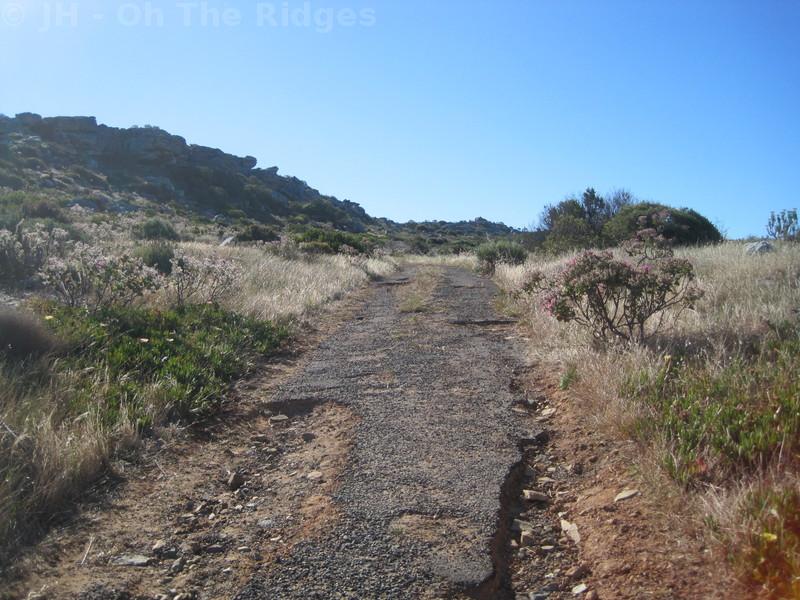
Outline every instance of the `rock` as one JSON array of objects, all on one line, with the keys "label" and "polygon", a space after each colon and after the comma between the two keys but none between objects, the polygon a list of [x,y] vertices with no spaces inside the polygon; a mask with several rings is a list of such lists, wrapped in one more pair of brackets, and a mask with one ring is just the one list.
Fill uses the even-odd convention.
[{"label": "rock", "polygon": [[589,570],[588,566],[584,565],[576,565],[567,570],[565,574],[570,580],[574,580],[581,579],[585,577],[589,574]]},{"label": "rock", "polygon": [[245,481],[244,477],[238,470],[231,473],[227,481],[227,485],[231,490],[235,491],[244,485]]},{"label": "rock", "polygon": [[587,591],[588,587],[586,584],[582,583],[573,587],[571,591],[572,591],[573,595],[578,595],[582,594]]},{"label": "rock", "polygon": [[304,433],[303,433],[301,437],[304,442],[309,443],[315,439],[316,439],[316,435],[312,433],[308,432]]},{"label": "rock", "polygon": [[306,478],[310,481],[314,482],[318,482],[322,480],[324,476],[322,472],[318,471],[314,470],[316,471],[312,471],[306,475]]},{"label": "rock", "polygon": [[149,566],[151,562],[151,558],[141,555],[122,555],[112,559],[112,564],[116,566],[137,567],[144,567]]},{"label": "rock", "polygon": [[529,600],[547,600],[550,596],[550,592],[531,592],[527,595]]},{"label": "rock", "polygon": [[519,519],[514,519],[512,523],[512,530],[518,532],[527,531],[531,531],[534,529],[534,525],[527,521]]},{"label": "rock", "polygon": [[184,569],[186,562],[185,558],[179,557],[174,561],[170,567],[170,571],[173,573],[180,573]]},{"label": "rock", "polygon": [[584,598],[586,600],[599,600],[599,596],[597,591],[593,590],[589,590],[586,594]]},{"label": "rock", "polygon": [[526,501],[544,503],[550,503],[550,498],[546,493],[536,490],[523,490],[523,496]]},{"label": "rock", "polygon": [[762,240],[763,241],[754,242],[746,245],[746,253],[749,255],[759,255],[774,252],[775,248],[770,242]]},{"label": "rock", "polygon": [[279,415],[270,416],[269,420],[271,425],[285,425],[289,421],[289,417],[280,413]]},{"label": "rock", "polygon": [[562,531],[564,532],[566,536],[572,540],[576,544],[580,543],[581,539],[577,526],[575,524],[563,519],[562,518],[560,522]]},{"label": "rock", "polygon": [[555,550],[555,546],[551,545],[544,545],[540,547],[540,550],[544,553],[549,553]]},{"label": "rock", "polygon": [[615,503],[629,499],[636,496],[641,492],[635,489],[625,489],[616,495],[614,499]]},{"label": "rock", "polygon": [[152,547],[151,550],[153,554],[159,555],[165,550],[167,545],[166,541],[162,540],[157,540]]},{"label": "rock", "polygon": [[187,541],[182,543],[179,547],[181,554],[186,555],[194,555],[197,551],[198,547],[196,543]]},{"label": "rock", "polygon": [[536,537],[533,532],[529,530],[521,531],[520,542],[521,546],[527,547],[535,545],[536,541]]},{"label": "rock", "polygon": [[262,519],[258,521],[257,526],[262,529],[266,529],[266,530],[274,528],[276,525],[275,521],[271,519]]},{"label": "rock", "polygon": [[548,418],[552,416],[556,413],[556,409],[551,407],[549,408],[543,409],[540,413],[542,417]]},{"label": "rock", "polygon": [[224,552],[224,548],[223,546],[218,544],[213,544],[215,545],[210,545],[205,548],[205,553],[216,554],[222,553]]}]

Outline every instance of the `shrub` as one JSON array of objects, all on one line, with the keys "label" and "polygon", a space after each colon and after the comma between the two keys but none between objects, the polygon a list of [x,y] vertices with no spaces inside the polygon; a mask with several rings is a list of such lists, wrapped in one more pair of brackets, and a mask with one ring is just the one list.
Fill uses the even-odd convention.
[{"label": "shrub", "polygon": [[31,228],[24,228],[20,223],[14,232],[4,229],[0,229],[0,281],[16,285],[20,285],[40,271],[50,257],[60,255],[63,251],[69,234],[63,229],[55,228],[47,231],[43,225],[37,224]]},{"label": "shrub", "polygon": [[271,242],[279,240],[280,236],[272,229],[260,224],[251,224],[242,232],[238,234],[236,238],[238,242],[254,242],[258,241],[265,242]]},{"label": "shrub", "polygon": [[778,213],[772,212],[767,225],[767,231],[769,236],[775,239],[787,241],[793,241],[800,238],[800,223],[798,223],[798,213],[796,209],[790,210],[783,210]]},{"label": "shrub", "polygon": [[191,302],[212,303],[217,303],[227,294],[231,292],[237,282],[241,279],[242,271],[238,264],[232,261],[217,257],[194,257],[184,253],[179,253],[171,261],[172,269],[169,281],[177,307],[183,307]]},{"label": "shrub", "polygon": [[371,249],[372,245],[366,237],[359,235],[335,230],[316,228],[310,228],[294,236],[295,241],[300,244],[306,243],[317,242],[326,244],[335,252],[339,252],[342,245],[346,245],[356,249],[359,253],[368,253]]},{"label": "shrub", "polygon": [[320,241],[314,241],[310,242],[306,242],[299,244],[299,249],[303,252],[309,254],[335,254],[336,250],[327,243]]},{"label": "shrub", "polygon": [[175,251],[173,246],[164,242],[154,242],[137,247],[135,251],[135,256],[139,257],[146,266],[153,268],[163,275],[169,275],[172,270],[172,260],[175,256]]},{"label": "shrub", "polygon": [[[534,273],[524,287],[527,292],[544,292],[544,309],[559,321],[577,323],[590,331],[594,338],[606,343],[613,339],[641,343],[662,327],[664,312],[670,309],[682,310],[691,307],[701,294],[694,284],[694,270],[689,260],[673,258],[671,249],[651,230],[641,232],[637,240],[629,245],[628,254],[636,259],[634,263],[618,259],[610,252],[585,252],[569,261],[564,269],[554,277],[546,277],[540,273]],[[655,325],[648,327],[652,318],[658,316]]]},{"label": "shrub", "polygon": [[483,271],[489,273],[493,273],[495,268],[498,263],[517,265],[524,263],[527,257],[527,251],[518,243],[502,240],[481,244],[476,250],[476,254]]},{"label": "shrub", "polygon": [[623,207],[603,228],[603,234],[611,243],[620,243],[634,235],[639,230],[652,228],[675,245],[705,244],[721,242],[723,238],[720,232],[708,219],[691,209],[678,209],[655,203],[639,203]]},{"label": "shrub", "polygon": [[136,233],[140,238],[150,240],[163,240],[178,241],[180,236],[171,224],[159,218],[151,218],[144,222],[136,228]]},{"label": "shrub", "polygon": [[29,202],[22,205],[22,214],[26,217],[32,218],[49,219],[58,222],[64,223],[69,222],[69,220],[62,208],[52,201],[45,199],[40,199]]},{"label": "shrub", "polygon": [[668,440],[670,451],[667,461],[668,471],[678,480],[687,484],[697,480],[720,482],[731,474],[767,465],[780,454],[794,456],[800,444],[800,381],[796,375],[800,367],[800,331],[789,328],[772,337],[754,359],[739,355],[718,368],[701,361],[684,360],[669,356],[665,358],[664,366],[657,373],[645,372],[630,379],[624,391],[651,409],[650,415],[639,424],[646,437],[658,432]]},{"label": "shrub", "polygon": [[[153,309],[112,306],[88,317],[84,311],[56,305],[44,305],[39,308],[54,318],[46,322],[64,339],[68,349],[60,359],[59,369],[78,371],[88,368],[106,370],[110,380],[104,392],[102,420],[109,425],[122,416],[120,410],[125,403],[130,415],[143,427],[151,424],[152,412],[147,409],[147,390],[158,387],[159,401],[168,403],[169,412],[181,416],[195,416],[212,410],[223,397],[228,382],[251,369],[255,357],[271,352],[286,335],[285,330],[266,322],[240,316],[212,306],[189,306],[176,310],[157,311]],[[89,383],[70,404],[76,412],[83,410],[93,401],[94,392]]]},{"label": "shrub", "polygon": [[105,254],[100,248],[79,243],[66,258],[50,257],[41,272],[41,278],[44,284],[69,307],[87,307],[91,314],[114,305],[127,306],[147,292],[155,289],[158,284],[157,271],[144,265],[140,258],[124,255],[118,256]]},{"label": "shrub", "polygon": [[0,358],[7,357],[17,360],[46,354],[54,349],[56,345],[53,336],[44,328],[40,322],[31,316],[17,311],[5,310],[0,310]]}]

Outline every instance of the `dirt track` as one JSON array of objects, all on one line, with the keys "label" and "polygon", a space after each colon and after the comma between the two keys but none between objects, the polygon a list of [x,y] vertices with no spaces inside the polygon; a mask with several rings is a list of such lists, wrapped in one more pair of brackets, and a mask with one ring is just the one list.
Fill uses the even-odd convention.
[{"label": "dirt track", "polygon": [[273,401],[285,404],[285,412],[292,413],[293,407],[332,402],[347,407],[358,420],[349,457],[333,501],[341,517],[318,538],[301,542],[282,563],[265,567],[236,597],[243,600],[253,598],[414,598],[448,596],[458,592],[474,592],[494,574],[492,545],[498,528],[501,488],[512,467],[520,460],[519,441],[523,430],[511,407],[521,400],[509,389],[519,354],[508,336],[508,326],[487,324],[498,320],[491,310],[494,287],[489,281],[462,270],[445,269],[421,313],[402,313],[397,308],[402,279],[383,283],[357,317],[322,345],[302,372],[278,392]]}]

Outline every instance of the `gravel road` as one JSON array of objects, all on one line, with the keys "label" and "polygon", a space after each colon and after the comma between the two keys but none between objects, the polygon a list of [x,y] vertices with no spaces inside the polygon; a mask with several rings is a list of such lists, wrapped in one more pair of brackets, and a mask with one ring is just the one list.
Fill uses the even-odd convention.
[{"label": "gravel road", "polygon": [[359,418],[351,453],[334,498],[338,519],[319,537],[299,543],[279,564],[266,566],[235,596],[240,600],[271,598],[446,598],[478,595],[479,585],[493,577],[496,559],[493,547],[500,518],[501,487],[520,456],[517,442],[522,434],[511,409],[517,398],[510,385],[521,352],[491,306],[496,290],[490,281],[458,268],[437,269],[437,282],[424,313],[402,313],[398,298],[407,279],[413,279],[413,268],[379,284],[359,314],[316,350],[305,369],[278,391],[274,400],[290,414],[293,406],[332,402],[346,406]]}]

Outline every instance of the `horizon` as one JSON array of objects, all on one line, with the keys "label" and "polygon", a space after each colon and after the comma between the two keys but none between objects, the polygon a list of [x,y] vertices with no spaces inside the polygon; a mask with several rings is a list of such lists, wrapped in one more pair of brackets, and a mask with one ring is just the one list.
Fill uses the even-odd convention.
[{"label": "horizon", "polygon": [[791,58],[800,54],[800,41],[792,33],[800,21],[800,3],[776,2],[760,4],[716,2],[642,6],[631,2],[616,2],[599,7],[587,2],[475,2],[460,11],[445,2],[431,7],[417,1],[398,6],[384,1],[260,3],[127,3],[129,15],[93,0],[80,3],[31,2],[0,3],[0,66],[7,84],[0,92],[0,113],[32,112],[49,116],[94,115],[100,123],[117,127],[153,124],[192,143],[258,158],[260,167],[278,166],[281,173],[299,178],[324,194],[359,203],[370,215],[398,221],[469,220],[480,217],[521,229],[533,225],[544,207],[593,186],[601,195],[622,187],[642,200],[695,209],[735,238],[763,235],[769,211],[794,208],[793,177],[800,151],[800,118],[794,108],[800,99],[800,77]]}]

